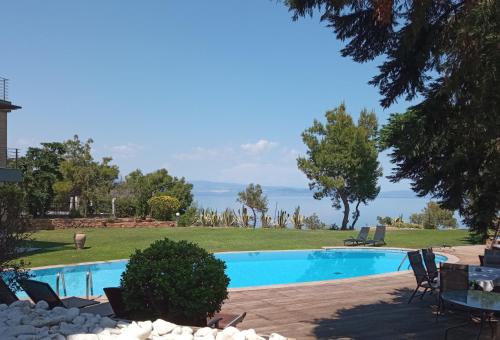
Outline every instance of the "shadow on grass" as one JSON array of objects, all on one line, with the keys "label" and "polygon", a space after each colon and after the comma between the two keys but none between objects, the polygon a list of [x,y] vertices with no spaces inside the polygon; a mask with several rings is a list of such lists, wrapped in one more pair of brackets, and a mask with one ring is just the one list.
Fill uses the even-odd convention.
[{"label": "shadow on grass", "polygon": [[[434,339],[443,339],[446,328],[462,323],[465,319],[464,314],[449,312],[439,318],[439,322],[435,322],[436,302],[435,295],[426,295],[423,300],[415,298],[411,304],[407,303],[413,290],[405,288],[392,291],[390,299],[383,295],[384,301],[366,304],[358,304],[355,298],[352,302],[353,306],[339,309],[328,318],[314,320],[315,327],[313,331],[316,339],[423,339],[427,340]],[[448,339],[474,339],[479,329],[477,325],[470,323],[469,325],[450,331]],[[491,337],[490,329],[486,326],[483,330],[481,339],[487,339]],[[335,300],[331,304],[335,306]]]}]

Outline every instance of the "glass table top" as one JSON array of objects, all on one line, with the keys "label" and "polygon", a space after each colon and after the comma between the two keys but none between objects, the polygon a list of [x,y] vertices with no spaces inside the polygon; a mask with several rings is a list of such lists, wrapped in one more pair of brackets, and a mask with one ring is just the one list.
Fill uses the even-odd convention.
[{"label": "glass table top", "polygon": [[478,290],[458,290],[456,291],[448,291],[441,294],[442,299],[445,301],[464,306],[472,309],[476,309],[484,311],[500,312],[500,293],[490,292]]}]

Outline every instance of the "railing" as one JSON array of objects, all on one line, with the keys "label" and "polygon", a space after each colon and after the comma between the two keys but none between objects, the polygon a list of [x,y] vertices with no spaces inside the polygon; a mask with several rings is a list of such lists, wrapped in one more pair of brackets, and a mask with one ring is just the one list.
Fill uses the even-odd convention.
[{"label": "railing", "polygon": [[64,295],[62,296],[67,296],[66,286],[65,281],[64,272],[60,271],[62,272],[57,273],[56,280],[56,293],[59,297],[60,295],[60,283],[62,284],[63,292]]},{"label": "railing", "polygon": [[8,79],[1,77],[0,78],[0,100],[7,101],[8,99]]},{"label": "railing", "polygon": [[6,168],[17,169],[19,164],[19,158],[21,157],[21,153],[20,149],[14,148],[0,148],[0,168]]},{"label": "railing", "polygon": [[86,298],[89,299],[89,297],[94,295],[93,286],[93,282],[92,273],[90,269],[86,272]]}]

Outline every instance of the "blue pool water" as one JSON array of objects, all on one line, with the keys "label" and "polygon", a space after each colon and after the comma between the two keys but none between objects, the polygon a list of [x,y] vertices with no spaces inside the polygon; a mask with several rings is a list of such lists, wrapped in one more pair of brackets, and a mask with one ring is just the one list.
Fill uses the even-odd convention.
[{"label": "blue pool water", "polygon": [[[231,279],[229,287],[233,288],[319,281],[395,272],[405,257],[405,251],[381,249],[336,249],[330,250],[271,251],[253,252],[215,253],[216,257],[226,262],[227,267],[226,272]],[[67,291],[67,296],[84,296],[86,292],[86,274],[88,270],[92,271],[94,295],[103,294],[103,288],[116,286],[120,285],[120,277],[125,268],[127,260],[112,262],[70,266],[56,268],[32,270],[36,280],[47,282],[55,289],[57,272],[64,272]],[[448,259],[443,256],[436,256],[436,262],[443,262]],[[406,259],[400,270],[408,270],[409,263]]]}]

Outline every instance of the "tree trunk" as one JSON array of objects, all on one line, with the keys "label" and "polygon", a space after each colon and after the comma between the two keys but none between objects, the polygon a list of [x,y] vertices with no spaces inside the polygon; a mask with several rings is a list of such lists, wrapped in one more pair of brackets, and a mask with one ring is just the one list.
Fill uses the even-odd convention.
[{"label": "tree trunk", "polygon": [[341,230],[347,230],[347,226],[349,218],[350,208],[347,196],[340,194],[341,199],[343,203],[344,209],[344,214],[341,227]]},{"label": "tree trunk", "polygon": [[360,215],[359,206],[361,202],[359,199],[355,207],[355,212],[353,221],[351,225],[350,229],[353,230],[357,221],[358,220]]},{"label": "tree trunk", "polygon": [[256,223],[257,219],[256,212],[254,208],[251,208],[253,213],[254,218],[253,221],[253,228],[256,228]]}]

